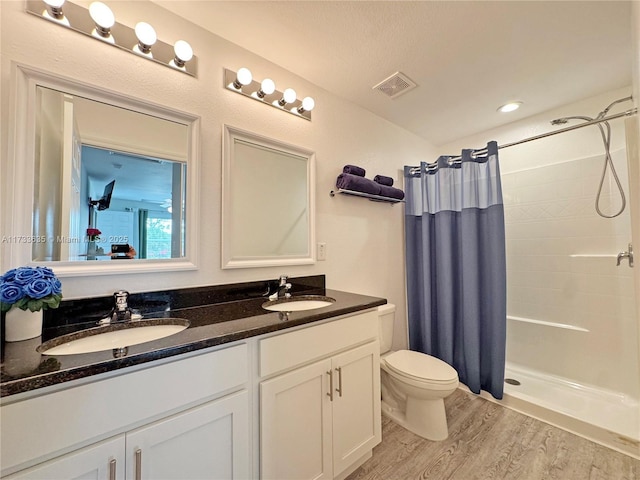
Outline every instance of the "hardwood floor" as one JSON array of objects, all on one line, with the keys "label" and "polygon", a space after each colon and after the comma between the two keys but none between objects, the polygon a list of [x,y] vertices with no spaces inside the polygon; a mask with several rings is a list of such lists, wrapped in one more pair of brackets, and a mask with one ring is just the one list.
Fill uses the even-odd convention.
[{"label": "hardwood floor", "polygon": [[347,480],[548,480],[640,480],[640,461],[570,433],[463,391],[459,390],[445,400],[449,429],[449,438],[441,442],[434,442],[423,439],[395,424],[383,416],[383,442],[374,449],[373,457],[349,476]]}]

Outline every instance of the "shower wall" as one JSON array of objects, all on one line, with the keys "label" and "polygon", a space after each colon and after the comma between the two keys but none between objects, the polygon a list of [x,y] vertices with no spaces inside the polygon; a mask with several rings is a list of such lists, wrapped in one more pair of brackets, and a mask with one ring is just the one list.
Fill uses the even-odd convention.
[{"label": "shower wall", "polygon": [[[500,150],[506,220],[508,285],[507,363],[539,374],[618,393],[637,399],[640,393],[640,381],[638,351],[638,321],[633,274],[626,261],[616,268],[616,254],[626,249],[631,240],[631,222],[628,205],[624,214],[615,219],[604,219],[596,215],[594,206],[604,155],[603,145],[598,127],[588,127]],[[447,145],[443,150],[450,152],[483,144],[494,139],[501,145],[560,128],[549,125],[551,119],[572,115],[595,116],[612,101],[631,95],[630,87],[593,97]],[[612,153],[627,196],[628,192],[624,121],[615,119],[612,123]],[[620,199],[608,175],[600,207],[606,212],[615,211]],[[612,108],[612,114],[632,107],[631,102]]]},{"label": "shower wall", "polygon": [[[595,197],[603,166],[604,154],[573,159],[557,158],[561,162],[502,174],[507,244],[508,321],[507,361],[544,374],[562,377],[578,383],[614,391],[638,398],[637,337],[633,273],[626,260],[616,267],[616,254],[627,249],[631,236],[629,209],[615,219],[605,219],[597,215],[594,207]],[[621,203],[613,182],[606,182],[600,204],[602,212],[617,212]],[[622,149],[611,153],[622,184],[628,186],[626,152]]]}]

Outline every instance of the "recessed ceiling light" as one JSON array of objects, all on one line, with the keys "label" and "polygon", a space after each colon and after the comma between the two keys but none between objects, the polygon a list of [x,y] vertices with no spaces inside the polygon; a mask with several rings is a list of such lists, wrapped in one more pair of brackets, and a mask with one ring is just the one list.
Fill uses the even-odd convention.
[{"label": "recessed ceiling light", "polygon": [[499,107],[497,111],[504,113],[506,113],[511,112],[516,110],[521,106],[523,102],[514,102],[508,103]]}]

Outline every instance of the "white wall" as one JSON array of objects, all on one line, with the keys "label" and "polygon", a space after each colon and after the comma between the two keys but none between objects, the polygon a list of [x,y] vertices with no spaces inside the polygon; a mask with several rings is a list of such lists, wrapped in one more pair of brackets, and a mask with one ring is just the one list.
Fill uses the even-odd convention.
[{"label": "white wall", "polygon": [[[633,270],[624,262],[616,268],[616,253],[626,250],[631,238],[631,208],[615,219],[603,219],[595,214],[594,203],[602,170],[604,147],[597,126],[580,129],[500,150],[507,244],[508,316],[569,325],[586,331],[523,322],[513,318],[508,320],[507,339],[507,360],[535,370],[638,397],[639,393],[637,314],[634,295]],[[612,101],[630,95],[631,87],[595,97],[466,139],[446,147],[447,151],[480,146],[490,138],[504,144],[560,128],[550,126],[550,120],[569,115],[595,116]],[[629,195],[624,120],[612,121],[611,151],[628,199]],[[615,185],[609,177],[603,188],[602,211],[614,213],[620,201]],[[610,110],[615,113],[632,108],[632,102],[626,102]]]},{"label": "white wall", "polygon": [[[370,179],[377,173],[396,177],[404,164],[417,164],[421,159],[433,157],[433,147],[418,137],[331,94],[297,76],[176,16],[149,2],[110,2],[117,21],[130,26],[143,19],[154,25],[160,39],[168,44],[182,38],[190,42],[199,60],[198,79],[187,76],[25,13],[23,2],[2,1],[0,5],[2,157],[2,235],[22,234],[27,232],[12,232],[8,220],[14,193],[11,177],[13,159],[7,155],[9,125],[16,111],[10,109],[12,94],[12,62],[23,63],[90,84],[198,115],[201,119],[201,140],[200,253],[199,270],[173,273],[99,276],[63,279],[63,292],[66,298],[105,295],[122,288],[132,292],[277,278],[282,272],[292,276],[326,274],[328,287],[384,297],[398,306],[396,348],[405,342],[405,298],[403,208],[341,196],[330,198],[329,194],[344,163],[358,164],[365,168]],[[317,241],[327,243],[327,260],[310,266],[230,270],[220,269],[220,224],[222,127],[224,123],[316,151],[316,193]],[[292,85],[301,96],[311,95],[317,101],[311,123],[222,89],[223,68],[235,70],[242,66],[250,67],[255,78],[271,77],[280,85]],[[15,266],[11,258],[1,258],[2,270]]]}]

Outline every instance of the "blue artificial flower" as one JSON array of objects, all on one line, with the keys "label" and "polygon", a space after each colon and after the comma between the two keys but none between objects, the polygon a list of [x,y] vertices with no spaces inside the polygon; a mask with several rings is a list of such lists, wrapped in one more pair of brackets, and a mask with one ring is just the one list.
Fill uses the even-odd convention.
[{"label": "blue artificial flower", "polygon": [[62,285],[59,279],[55,277],[51,279],[50,280],[52,288],[52,293],[56,295],[61,294],[62,292]]},{"label": "blue artificial flower", "polygon": [[38,311],[44,309],[58,307],[62,297],[62,284],[51,269],[46,267],[29,267],[25,266],[9,270],[0,277],[0,309],[5,312],[12,308],[18,308],[23,310]]},{"label": "blue artificial flower", "polygon": [[12,304],[23,298],[25,295],[24,290],[19,286],[14,284],[8,283],[7,284],[3,279],[0,283],[0,301],[4,303]]},{"label": "blue artificial flower", "polygon": [[25,295],[33,299],[41,299],[47,296],[52,294],[52,286],[49,280],[41,278],[39,278],[26,285],[23,290]]},{"label": "blue artificial flower", "polygon": [[18,270],[19,269],[14,268],[4,273],[0,279],[1,281],[6,282],[4,281],[9,282],[13,281]]},{"label": "blue artificial flower", "polygon": [[20,267],[15,274],[14,278],[15,282],[22,285],[26,285],[35,280],[39,278],[44,278],[44,274],[40,268],[35,267],[37,268]]}]

